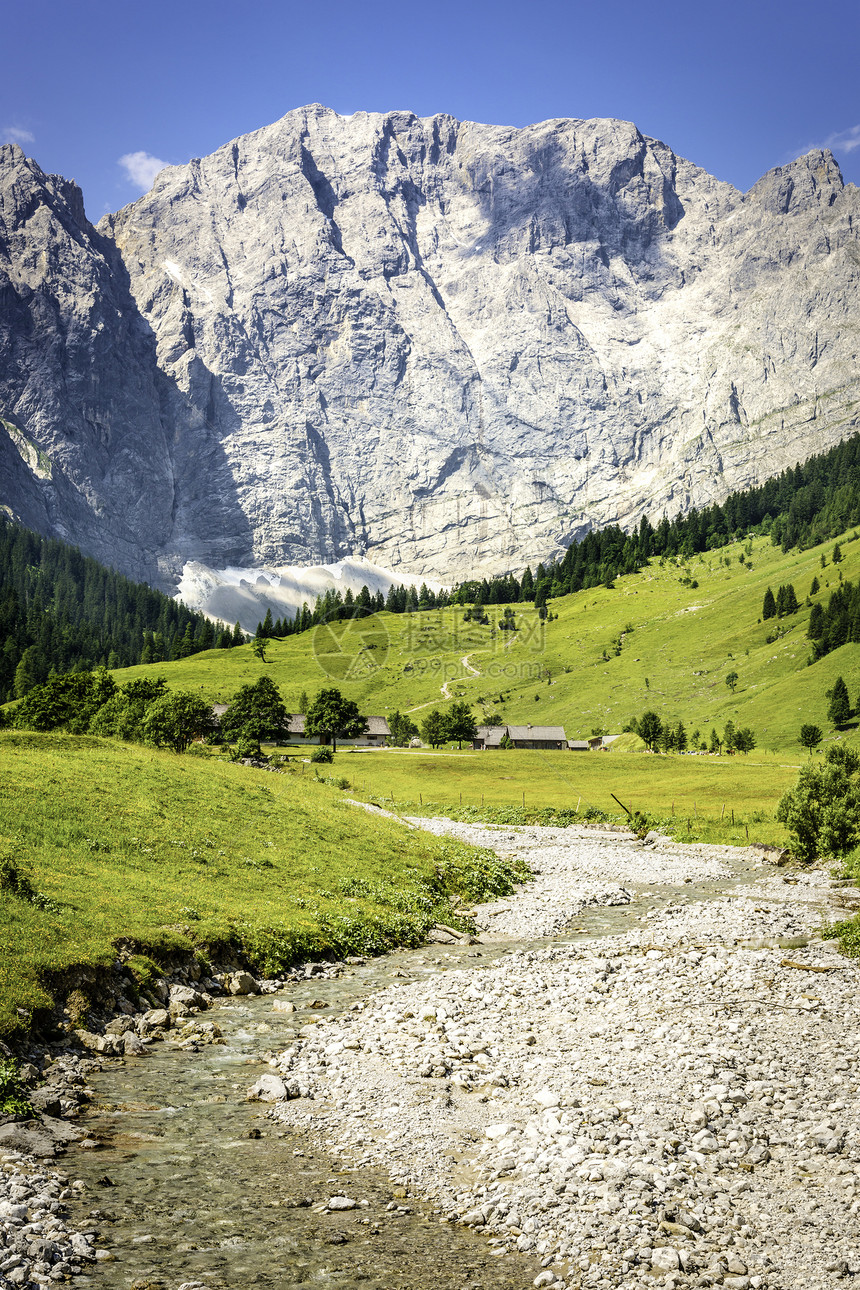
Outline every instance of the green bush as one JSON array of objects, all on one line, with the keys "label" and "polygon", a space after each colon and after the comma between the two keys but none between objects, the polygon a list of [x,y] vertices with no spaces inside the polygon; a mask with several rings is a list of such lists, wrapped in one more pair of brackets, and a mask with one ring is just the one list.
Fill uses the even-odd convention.
[{"label": "green bush", "polygon": [[263,761],[269,760],[261,750],[259,740],[248,732],[242,732],[238,737],[231,756],[232,760],[253,759]]},{"label": "green bush", "polygon": [[334,756],[331,747],[324,745],[315,748],[311,754],[310,761],[315,764],[329,764],[333,762]]},{"label": "green bush", "polygon": [[860,841],[860,759],[854,750],[843,745],[836,745],[828,749],[823,766],[811,763],[802,768],[794,787],[783,794],[777,808],[776,819],[785,824],[791,835],[793,852],[804,862],[810,862],[820,855],[846,856]]},{"label": "green bush", "polygon": [[17,1066],[13,1059],[5,1060],[0,1059],[0,1113],[8,1115],[27,1116],[34,1116],[35,1112],[29,1100],[24,1083]]}]

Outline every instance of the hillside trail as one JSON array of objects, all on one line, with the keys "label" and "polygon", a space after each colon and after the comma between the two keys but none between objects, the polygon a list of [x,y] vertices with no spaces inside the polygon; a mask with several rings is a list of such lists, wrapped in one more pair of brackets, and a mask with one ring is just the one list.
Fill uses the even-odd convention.
[{"label": "hillside trail", "polygon": [[[480,676],[483,674],[469,662],[470,656],[468,653],[461,658],[461,665],[474,676]],[[450,700],[454,697],[451,693],[449,688],[451,681],[444,681],[440,687],[440,693],[443,699]],[[422,709],[431,706],[434,701],[431,701],[406,710],[411,713]]]},{"label": "hillside trail", "polygon": [[[469,662],[470,655],[466,654],[461,659],[461,665],[469,672],[473,675],[479,677],[483,674]],[[445,681],[439,689],[443,697],[449,700],[453,698],[448,687],[451,682]]]}]

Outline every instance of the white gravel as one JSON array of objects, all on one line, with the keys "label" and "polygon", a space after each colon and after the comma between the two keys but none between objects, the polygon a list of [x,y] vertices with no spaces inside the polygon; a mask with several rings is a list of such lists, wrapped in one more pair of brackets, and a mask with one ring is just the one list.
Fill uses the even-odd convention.
[{"label": "white gravel", "polygon": [[513,1248],[529,1252],[543,1269],[534,1284],[593,1287],[724,1286],[731,1290],[813,1290],[860,1271],[860,1092],[857,1062],[857,969],[813,934],[829,904],[840,898],[823,870],[786,882],[782,872],[758,865],[756,883],[735,887],[732,875],[758,862],[723,848],[642,847],[617,837],[571,839],[571,831],[520,829],[493,831],[493,846],[532,849],[541,878],[509,902],[508,935],[526,926],[531,937],[542,911],[569,911],[581,881],[611,890],[633,880],[652,884],[727,879],[728,895],[660,910],[626,935],[509,954],[489,966],[447,971],[421,982],[393,985],[344,1015],[305,1026],[295,1044],[272,1061],[291,1090],[312,1095],[278,1103],[271,1114],[317,1133],[348,1167],[382,1163],[397,1182],[434,1201],[443,1220],[480,1229],[500,1257]]},{"label": "white gravel", "polygon": [[70,1183],[68,1176],[45,1168],[44,1164],[20,1153],[8,1153],[0,1162],[0,1288],[21,1290],[63,1282],[84,1271],[104,1253],[95,1248],[96,1232],[69,1231],[62,1217],[63,1203],[81,1183]]},{"label": "white gravel", "polygon": [[415,817],[408,821],[440,836],[449,836],[494,850],[500,857],[525,859],[536,877],[519,891],[515,901],[508,898],[482,905],[475,911],[478,928],[498,938],[535,938],[553,935],[566,926],[586,907],[629,904],[634,887],[656,883],[678,885],[730,877],[732,848],[681,847],[664,838],[655,846],[641,847],[633,833],[619,828],[608,832],[573,827],[569,828],[482,826],[459,823],[444,818],[426,819]]}]

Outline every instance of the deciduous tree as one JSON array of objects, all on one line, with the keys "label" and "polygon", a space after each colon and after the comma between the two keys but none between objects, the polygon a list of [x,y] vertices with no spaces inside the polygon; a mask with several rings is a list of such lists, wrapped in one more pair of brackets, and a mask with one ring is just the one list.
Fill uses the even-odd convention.
[{"label": "deciduous tree", "polygon": [[308,708],[305,725],[307,734],[323,736],[330,739],[333,751],[336,751],[336,739],[338,735],[346,738],[355,737],[363,733],[366,723],[354,701],[345,699],[337,688],[320,690]]},{"label": "deciduous tree", "polygon": [[419,733],[418,726],[409,716],[396,710],[389,718],[388,722],[394,745],[400,747],[406,746],[412,738],[417,737]]},{"label": "deciduous tree", "polygon": [[178,753],[184,752],[194,739],[212,732],[215,723],[211,705],[197,695],[184,691],[173,691],[162,696],[149,706],[142,724],[143,734],[147,742],[159,747],[167,747]]},{"label": "deciduous tree", "polygon": [[221,730],[225,737],[232,740],[243,734],[258,741],[281,739],[286,732],[288,715],[277,686],[268,676],[262,676],[257,681],[240,687],[221,719]]},{"label": "deciduous tree", "polygon": [[807,748],[811,755],[814,749],[821,743],[823,736],[822,730],[817,726],[810,723],[806,723],[801,726],[799,734],[799,741],[803,747]]},{"label": "deciduous tree", "polygon": [[855,847],[860,839],[860,784],[858,780],[858,757],[853,749],[836,746],[827,750],[823,765],[809,764],[802,768],[795,786],[783,795],[778,805],[776,818],[787,825],[793,840],[793,848],[803,861],[810,861],[823,854],[844,855]]},{"label": "deciduous tree", "polygon": [[421,738],[433,748],[437,747],[447,738],[447,721],[445,715],[437,709],[431,709],[421,724]]}]

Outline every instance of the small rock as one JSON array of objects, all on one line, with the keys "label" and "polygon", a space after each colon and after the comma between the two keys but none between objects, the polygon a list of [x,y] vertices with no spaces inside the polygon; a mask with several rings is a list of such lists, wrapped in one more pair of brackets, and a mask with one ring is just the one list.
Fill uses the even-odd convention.
[{"label": "small rock", "polygon": [[351,1210],[357,1207],[358,1202],[355,1200],[342,1195],[330,1197],[327,1203],[327,1208],[331,1211],[344,1211]]},{"label": "small rock", "polygon": [[651,1268],[658,1272],[669,1273],[679,1270],[680,1262],[678,1251],[672,1247],[660,1247],[653,1250],[651,1256]]}]

